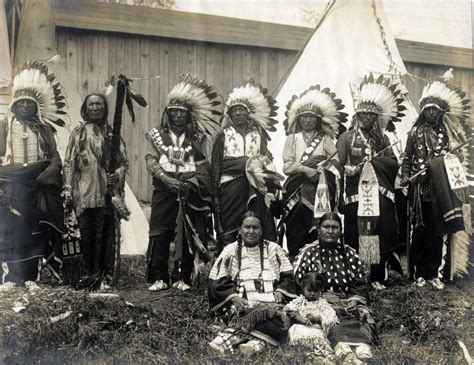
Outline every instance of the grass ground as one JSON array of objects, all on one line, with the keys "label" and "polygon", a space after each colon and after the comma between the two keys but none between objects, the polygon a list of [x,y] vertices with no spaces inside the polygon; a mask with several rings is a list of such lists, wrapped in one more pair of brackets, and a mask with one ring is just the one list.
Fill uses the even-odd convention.
[{"label": "grass ground", "polygon": [[[145,262],[143,258],[130,257],[122,259],[121,274],[116,289],[110,292],[119,295],[114,298],[91,298],[88,293],[68,290],[44,281],[39,291],[30,292],[22,287],[6,292],[0,292],[0,363],[11,364],[37,363],[46,364],[221,364],[229,363],[244,364],[310,364],[316,361],[308,355],[310,349],[287,346],[269,349],[249,359],[242,358],[237,355],[220,358],[206,346],[215,336],[219,325],[208,314],[208,306],[204,285],[198,291],[186,292],[172,290],[156,293],[147,292],[144,277]],[[372,294],[372,306],[380,328],[381,345],[375,350],[375,364],[466,364],[465,359],[457,341],[462,340],[469,349],[474,349],[473,320],[472,316],[474,288],[470,280],[456,282],[440,292],[428,288],[416,289],[402,279],[397,279],[388,290]],[[15,302],[21,303],[26,309],[18,314],[11,310]],[[70,311],[69,317],[54,322],[50,318]]]}]

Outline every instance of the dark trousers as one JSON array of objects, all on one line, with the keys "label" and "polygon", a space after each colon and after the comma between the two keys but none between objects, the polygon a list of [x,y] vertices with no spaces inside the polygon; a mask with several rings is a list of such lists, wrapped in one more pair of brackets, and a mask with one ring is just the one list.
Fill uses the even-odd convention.
[{"label": "dark trousers", "polygon": [[105,208],[90,208],[84,209],[82,213],[78,218],[78,222],[81,234],[81,245],[84,256],[85,267],[89,275],[99,274],[103,268],[103,264],[106,254],[106,240],[104,236],[104,230]]},{"label": "dark trousers", "polygon": [[[147,281],[149,284],[153,284],[156,280],[161,280],[170,285],[169,265],[170,247],[175,235],[174,230],[169,230],[156,236],[150,237],[148,250]],[[171,282],[182,280],[189,285],[191,282],[191,276],[193,268],[193,255],[190,253],[187,241],[185,240],[182,246],[182,257],[180,262],[175,261],[171,278]]]},{"label": "dark trousers", "polygon": [[388,252],[380,254],[380,264],[371,265],[370,272],[370,278],[372,282],[378,281],[382,283],[389,279],[389,270],[392,269],[403,275],[403,271],[400,260],[399,255],[394,251]]},{"label": "dark trousers", "polygon": [[318,237],[318,233],[316,229],[309,232],[308,231],[311,227],[315,226],[315,220],[313,217],[313,212],[301,203],[297,203],[289,213],[285,221],[287,245],[290,258],[294,258],[298,254],[299,250],[307,244],[315,241]]},{"label": "dark trousers", "polygon": [[411,272],[414,279],[422,277],[428,280],[438,277],[438,275],[442,275],[443,263],[443,237],[436,234],[435,223],[432,211],[432,206],[430,202],[422,202],[422,211],[424,227],[419,227],[413,229],[410,251],[410,261],[412,268]]}]

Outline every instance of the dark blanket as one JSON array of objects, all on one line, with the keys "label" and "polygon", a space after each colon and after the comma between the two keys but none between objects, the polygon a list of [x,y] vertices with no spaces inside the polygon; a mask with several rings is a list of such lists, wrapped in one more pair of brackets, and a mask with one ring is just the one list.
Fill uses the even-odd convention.
[{"label": "dark blanket", "polygon": [[430,178],[431,201],[437,234],[441,236],[445,234],[450,234],[464,230],[464,224],[462,208],[463,203],[451,188],[446,171],[443,157],[439,157],[431,160],[429,164]]},{"label": "dark blanket", "polygon": [[[11,165],[0,167],[0,240],[2,244],[0,250],[0,261],[11,261],[24,260],[35,257],[47,257],[56,249],[50,246],[51,228],[61,234],[64,230],[64,218],[62,204],[62,200],[60,196],[61,188],[60,174],[48,169],[50,165],[50,160],[42,160],[27,166]],[[41,185],[37,183],[36,179],[44,171],[48,171],[48,178],[44,179]],[[58,247],[55,252],[60,252]]]},{"label": "dark blanket", "polygon": [[[176,226],[176,219],[179,208],[179,203],[178,194],[173,192],[159,179],[153,179],[154,188],[151,205],[150,230],[150,236],[155,236],[169,230],[175,230]],[[172,175],[182,182],[186,182],[191,185],[192,190],[187,201],[187,206],[190,210],[201,211],[210,211],[212,204],[212,189],[210,177],[210,167],[207,162],[197,165],[196,172],[178,174],[178,176]]]},{"label": "dark blanket", "polygon": [[399,167],[397,161],[391,158],[387,157],[378,156],[371,159],[371,161],[378,179],[379,186],[384,188],[393,193],[394,193],[394,186],[398,171]]},{"label": "dark blanket", "polygon": [[265,204],[264,200],[264,196],[251,186],[245,174],[245,167],[248,157],[226,157],[222,160],[221,169],[223,175],[237,176],[233,180],[223,183],[220,187],[218,192],[219,204],[219,213],[220,232],[217,232],[224,242],[229,243],[235,241],[236,235],[240,225],[243,214],[248,210],[252,211],[261,218],[264,239],[276,241],[276,229],[273,216],[270,210]]},{"label": "dark blanket", "polygon": [[[298,173],[292,175],[287,178],[284,184],[285,194],[283,198],[283,203],[284,205],[288,204],[289,198],[300,188],[301,198],[309,202],[314,203],[318,182],[310,182],[303,173]],[[331,207],[333,207],[334,209],[336,188],[336,176],[326,170],[324,170],[331,200]],[[324,160],[324,156],[314,156],[301,163],[305,166],[312,168],[316,168],[319,163]],[[343,177],[343,172],[342,168],[338,162],[334,160],[327,162],[337,168]],[[340,197],[339,201],[342,201],[342,184],[341,186]]]}]

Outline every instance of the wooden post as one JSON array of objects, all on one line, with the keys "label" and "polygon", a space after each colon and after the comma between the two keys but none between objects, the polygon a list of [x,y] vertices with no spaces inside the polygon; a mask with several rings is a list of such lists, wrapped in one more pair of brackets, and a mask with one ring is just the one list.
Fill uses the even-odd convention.
[{"label": "wooden post", "polygon": [[45,61],[56,54],[55,26],[54,17],[53,0],[37,0],[33,1],[25,1],[22,8],[18,38],[15,56],[14,66],[17,67],[28,60],[40,60]]}]

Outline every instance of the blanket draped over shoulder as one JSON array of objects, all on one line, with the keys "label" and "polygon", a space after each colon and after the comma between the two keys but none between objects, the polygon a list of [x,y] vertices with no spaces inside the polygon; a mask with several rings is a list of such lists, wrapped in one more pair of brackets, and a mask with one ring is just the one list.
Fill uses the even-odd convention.
[{"label": "blanket draped over shoulder", "polygon": [[50,160],[41,160],[27,166],[15,165],[8,165],[0,167],[0,239],[2,243],[0,251],[0,261],[21,261],[36,257],[50,257],[52,252],[60,253],[60,247],[50,247],[50,235],[46,232],[51,228],[59,233],[64,233],[64,218],[62,204],[62,200],[60,196],[61,188],[61,178],[60,171],[52,171],[43,185],[36,184],[37,177],[50,166]]}]

